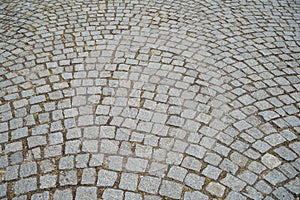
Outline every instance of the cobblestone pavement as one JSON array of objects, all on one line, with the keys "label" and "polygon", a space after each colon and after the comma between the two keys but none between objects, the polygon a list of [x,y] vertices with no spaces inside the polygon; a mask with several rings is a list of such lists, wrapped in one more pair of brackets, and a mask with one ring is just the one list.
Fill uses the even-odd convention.
[{"label": "cobblestone pavement", "polygon": [[80,200],[107,199],[145,200],[168,199],[202,200],[209,199],[298,199],[300,192],[300,111],[300,4],[299,0],[263,1],[145,0],[94,1],[80,0],[54,0],[1,0],[0,6],[0,198],[19,200],[75,199]]}]

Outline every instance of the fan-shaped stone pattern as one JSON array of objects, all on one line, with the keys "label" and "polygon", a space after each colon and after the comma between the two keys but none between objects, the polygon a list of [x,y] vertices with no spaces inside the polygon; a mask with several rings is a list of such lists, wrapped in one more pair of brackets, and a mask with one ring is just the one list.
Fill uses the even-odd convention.
[{"label": "fan-shaped stone pattern", "polygon": [[2,3],[0,25],[1,38],[0,45],[1,69],[0,118],[0,165],[2,176],[0,187],[0,197],[12,199],[65,199],[159,199],[163,198],[180,199],[208,199],[217,197],[227,199],[261,199],[265,197],[276,199],[293,199],[298,195],[299,151],[299,26],[298,7],[296,2],[238,2],[174,1],[42,1],[7,1]]}]

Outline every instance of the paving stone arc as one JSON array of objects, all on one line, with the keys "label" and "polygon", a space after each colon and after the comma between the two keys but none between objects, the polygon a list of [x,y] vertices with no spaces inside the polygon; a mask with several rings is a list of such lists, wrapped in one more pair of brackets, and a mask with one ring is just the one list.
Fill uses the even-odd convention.
[{"label": "paving stone arc", "polygon": [[9,0],[0,2],[0,195],[0,199],[27,200],[92,199],[126,199],[185,199],[296,199],[299,195],[300,147],[300,25],[300,3],[295,0],[252,1],[166,0],[69,0],[65,1],[51,0],[40,1],[36,0]]}]

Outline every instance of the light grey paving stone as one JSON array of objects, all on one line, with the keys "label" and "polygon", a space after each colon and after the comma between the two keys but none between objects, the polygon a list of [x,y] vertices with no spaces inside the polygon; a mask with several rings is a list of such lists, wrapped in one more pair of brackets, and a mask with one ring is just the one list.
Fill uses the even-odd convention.
[{"label": "light grey paving stone", "polygon": [[286,141],[286,139],[279,134],[271,134],[273,135],[269,135],[264,138],[264,140],[270,144],[271,146],[275,146],[282,143]]},{"label": "light grey paving stone", "polygon": [[273,185],[275,185],[284,181],[287,180],[287,177],[283,174],[277,170],[275,169],[273,169],[273,170],[266,174],[264,178],[266,180]]},{"label": "light grey paving stone", "polygon": [[100,153],[115,154],[116,154],[119,148],[119,141],[116,141],[104,139],[102,141],[101,139],[100,146]]},{"label": "light grey paving stone", "polygon": [[15,142],[7,144],[6,143],[5,150],[7,153],[23,150],[22,149],[22,143],[20,142]]},{"label": "light grey paving stone", "polygon": [[238,192],[242,190],[246,185],[247,184],[243,181],[235,177],[228,173],[225,178],[223,178],[220,182],[226,186],[227,186],[233,190]]},{"label": "light grey paving stone", "polygon": [[[115,138],[116,134],[116,132],[116,128],[113,126],[101,126],[100,131],[100,138]],[[118,130],[119,130],[121,129],[117,129]],[[123,131],[122,132],[123,134]]]},{"label": "light grey paving stone", "polygon": [[261,157],[261,154],[259,153],[255,150],[250,148],[251,149],[249,149],[243,153],[244,155],[251,159],[255,160]]},{"label": "light grey paving stone", "polygon": [[209,193],[218,197],[222,197],[225,191],[225,187],[222,185],[216,182],[210,182],[206,187],[206,191],[210,192]]},{"label": "light grey paving stone", "polygon": [[183,186],[184,185],[173,182],[165,180],[163,180],[159,192],[160,195],[169,197],[170,198],[176,199],[180,199],[183,188]]},{"label": "light grey paving stone", "polygon": [[230,156],[231,161],[236,164],[240,167],[245,167],[247,164],[249,160],[248,158],[237,152],[233,152]]},{"label": "light grey paving stone", "polygon": [[8,132],[4,132],[6,133],[1,133],[0,136],[0,143],[3,143],[8,142]]},{"label": "light grey paving stone", "polygon": [[52,161],[48,160],[42,160],[39,165],[41,170],[42,170],[43,173],[47,173],[55,170],[56,166],[54,165]]},{"label": "light grey paving stone", "polygon": [[167,175],[167,176],[171,178],[179,181],[183,181],[188,171],[185,169],[181,167],[176,166],[172,166],[169,171]]},{"label": "light grey paving stone", "polygon": [[[50,130],[51,132],[62,131],[63,129],[62,123],[60,119],[59,121],[52,122],[50,126]],[[58,117],[61,118],[63,117]]]},{"label": "light grey paving stone", "polygon": [[170,151],[170,152],[167,153],[166,163],[169,164],[176,165],[180,165],[182,161],[183,157],[183,154]]},{"label": "light grey paving stone", "polygon": [[79,116],[78,121],[78,126],[84,126],[93,125],[94,121],[94,119],[93,115],[85,115],[83,116]]},{"label": "light grey paving stone", "polygon": [[299,158],[292,163],[293,167],[295,167],[299,172],[300,170],[300,158]]},{"label": "light grey paving stone", "polygon": [[254,188],[249,186],[246,187],[246,192],[243,192],[243,194],[247,197],[251,198],[252,199],[263,199],[263,197],[262,193],[258,191]]},{"label": "light grey paving stone", "polygon": [[192,188],[197,190],[201,190],[203,185],[204,185],[205,181],[205,178],[198,175],[197,174],[189,173],[186,177],[184,181],[186,185]]},{"label": "light grey paving stone", "polygon": [[186,149],[188,145],[189,144],[180,140],[176,140],[173,147],[173,151],[177,151],[181,153],[185,152]]},{"label": "light grey paving stone", "polygon": [[47,62],[46,64],[47,68],[57,68],[58,66],[59,65],[55,62]]},{"label": "light grey paving stone", "polygon": [[276,112],[272,111],[262,111],[264,112],[260,112],[259,115],[260,115],[265,119],[263,120],[269,121],[273,119],[277,118],[281,115],[278,115]]},{"label": "light grey paving stone", "polygon": [[152,147],[150,146],[141,145],[137,144],[136,146],[135,153],[137,157],[146,158],[151,158],[152,154]]},{"label": "light grey paving stone", "polygon": [[[146,145],[148,145],[154,147],[160,145],[158,144],[159,142],[159,137],[152,135],[148,136],[145,136],[144,143]],[[153,152],[155,152],[154,150]]]},{"label": "light grey paving stone", "polygon": [[145,195],[144,198],[144,200],[162,200],[162,198],[158,196],[153,196],[155,195],[151,196],[153,195]]},{"label": "light grey paving stone", "polygon": [[290,148],[299,155],[300,155],[300,149],[299,145],[300,147],[300,142],[295,142],[291,144],[289,144],[289,146]]},{"label": "light grey paving stone", "polygon": [[153,158],[157,161],[164,161],[166,159],[167,151],[163,149],[154,149],[153,156]]},{"label": "light grey paving stone", "polygon": [[250,163],[248,167],[249,170],[257,174],[259,174],[265,170],[267,169],[264,165],[259,162],[255,161],[254,161]]},{"label": "light grey paving stone", "polygon": [[300,181],[299,177],[294,178],[296,179],[291,180],[287,183],[285,184],[285,188],[286,188],[293,194],[299,195],[300,193],[300,189],[299,191],[300,185]]},{"label": "light grey paving stone", "polygon": [[269,168],[272,169],[280,165],[281,163],[281,161],[275,156],[271,154],[267,153],[261,158],[262,163]]},{"label": "light grey paving stone", "polygon": [[200,171],[202,164],[200,161],[192,157],[188,156],[186,156],[183,161],[181,165],[186,168],[189,169],[196,171]]},{"label": "light grey paving stone", "polygon": [[59,178],[59,183],[61,186],[70,185],[77,185],[77,171],[75,170],[71,170],[69,171],[60,171]]},{"label": "light grey paving stone", "polygon": [[218,143],[217,143],[213,149],[214,151],[226,157],[226,155],[227,157],[230,151],[230,148],[227,147]]},{"label": "light grey paving stone", "polygon": [[63,136],[61,132],[56,132],[58,133],[54,133],[49,135],[49,141],[50,145],[60,144],[63,143]]},{"label": "light grey paving stone", "polygon": [[131,148],[131,143],[129,142],[124,141],[122,142],[121,143],[119,151],[120,155],[127,156],[132,155],[133,153],[132,149]]},{"label": "light grey paving stone", "polygon": [[14,180],[18,178],[19,176],[19,165],[12,165],[14,166],[9,166],[6,168],[5,179],[7,181]]},{"label": "light grey paving stone", "polygon": [[234,122],[234,127],[238,129],[240,131],[242,131],[248,129],[252,127],[251,124],[250,124],[244,120],[240,120],[242,121],[239,121],[235,123]]},{"label": "light grey paving stone", "polygon": [[125,195],[125,200],[142,200],[143,198],[141,194],[130,192],[126,192]]},{"label": "light grey paving stone", "polygon": [[204,160],[205,162],[215,166],[219,165],[220,161],[221,163],[222,158],[218,155],[214,153],[207,153],[204,158]]},{"label": "light grey paving stone", "polygon": [[82,137],[82,132],[80,128],[71,128],[67,130],[67,133],[66,137],[68,140],[73,139],[79,138]]},{"label": "light grey paving stone", "polygon": [[120,183],[119,184],[119,188],[126,190],[128,190],[135,191],[137,188],[138,180],[138,176],[137,174],[129,173],[124,173],[124,171],[121,175]]},{"label": "light grey paving stone", "polygon": [[213,147],[216,142],[216,140],[212,138],[208,137],[207,138],[206,136],[202,138],[200,142],[200,145],[204,147],[209,149]]},{"label": "light grey paving stone", "polygon": [[48,191],[46,191],[42,193],[37,193],[32,195],[31,198],[31,200],[48,200],[50,196]]},{"label": "light grey paving stone", "polygon": [[280,147],[275,149],[274,152],[278,154],[282,159],[289,161],[291,161],[297,158],[297,155],[289,149],[283,146]]},{"label": "light grey paving stone", "polygon": [[210,127],[206,126],[202,126],[202,128],[197,132],[201,132],[199,133],[207,136],[210,137],[215,137],[213,136],[217,135],[218,131]]},{"label": "light grey paving stone", "polygon": [[159,163],[157,162],[152,162],[150,167],[149,171],[148,171],[150,175],[156,176],[161,178],[165,177],[166,174],[168,169],[168,165]]},{"label": "light grey paving stone", "polygon": [[295,178],[293,177],[297,176],[298,173],[296,169],[289,163],[286,163],[277,168],[281,171],[281,172],[289,178]]},{"label": "light grey paving stone", "polygon": [[217,180],[222,171],[221,169],[220,171],[220,169],[210,165],[206,165],[208,166],[202,171],[202,174],[206,177],[216,180]]},{"label": "light grey paving stone", "polygon": [[72,106],[77,106],[86,105],[86,97],[84,96],[75,96],[74,98],[73,96],[72,102]]},{"label": "light grey paving stone", "polygon": [[88,163],[89,159],[89,154],[81,154],[77,155],[75,160],[76,168],[87,168]]},{"label": "light grey paving stone", "polygon": [[75,200],[96,200],[97,198],[97,187],[79,187],[76,189],[76,193]]},{"label": "light grey paving stone", "polygon": [[38,146],[42,146],[47,144],[46,137],[47,136],[32,136],[27,138],[28,146],[30,148],[36,147]]},{"label": "light grey paving stone", "polygon": [[281,130],[281,134],[280,132],[281,136],[282,136],[289,141],[291,141],[297,138],[297,136],[289,130],[287,129],[282,131]]},{"label": "light grey paving stone", "polygon": [[186,120],[185,125],[184,123],[183,129],[191,132],[197,132],[201,126],[201,124],[195,121],[191,120],[187,119],[189,120]]},{"label": "light grey paving stone", "polygon": [[27,136],[28,136],[28,127],[22,127],[24,128],[20,128],[13,131],[12,131],[11,135],[12,133],[12,139],[16,139],[23,138]]},{"label": "light grey paving stone", "polygon": [[243,195],[237,192],[233,191],[229,192],[229,193],[226,198],[228,200],[246,200],[247,198]]},{"label": "light grey paving stone", "polygon": [[30,98],[29,102],[31,103],[29,104],[35,104],[43,102],[47,101],[46,100],[45,95],[37,95],[39,96],[34,96]]},{"label": "light grey paving stone", "polygon": [[272,187],[271,189],[270,185],[268,185],[265,181],[261,180],[259,181],[255,184],[255,188],[259,191],[266,194],[270,194],[272,191]]},{"label": "light grey paving stone", "polygon": [[7,195],[7,183],[3,184],[0,184],[0,197],[6,197]]},{"label": "light grey paving stone", "polygon": [[230,146],[234,149],[240,152],[243,152],[248,149],[249,145],[246,144],[246,143],[236,140],[238,141],[234,141]]},{"label": "light grey paving stone", "polygon": [[184,196],[184,200],[208,200],[209,198],[208,196],[198,191],[194,191],[196,192],[185,192]]},{"label": "light grey paving stone", "polygon": [[137,158],[130,158],[132,157],[128,158],[126,165],[126,169],[130,171],[137,172],[145,172],[146,170],[147,164],[148,166],[148,161],[143,159]]},{"label": "light grey paving stone", "polygon": [[84,168],[83,170],[81,182],[83,184],[90,184],[94,185],[96,180],[96,170],[93,168]]},{"label": "light grey paving stone", "polygon": [[156,123],[154,123],[153,127],[151,132],[155,135],[160,136],[167,136],[169,131],[169,127],[165,125]]},{"label": "light grey paving stone", "polygon": [[204,113],[200,113],[197,117],[196,120],[205,124],[208,124],[212,118],[211,116]]},{"label": "light grey paving stone", "polygon": [[99,148],[99,144],[98,140],[84,140],[82,143],[82,151],[92,153],[97,153]]},{"label": "light grey paving stone", "polygon": [[47,175],[40,176],[40,188],[43,189],[48,188],[52,188],[56,187],[57,179],[57,175],[53,174],[55,175],[49,174],[45,174]]},{"label": "light grey paving stone", "polygon": [[288,191],[284,188],[282,187],[278,187],[280,188],[276,188],[273,192],[273,193],[275,196],[276,197],[279,199],[286,199],[286,200],[295,198],[295,196],[293,195]]},{"label": "light grey paving stone", "polygon": [[0,156],[0,168],[3,168],[8,166],[8,159],[7,155],[3,155],[5,156]]},{"label": "light grey paving stone", "polygon": [[102,105],[98,105],[96,109],[96,114],[101,115],[105,115],[109,114],[110,108],[109,106]]},{"label": "light grey paving stone", "polygon": [[257,140],[259,141],[257,141],[251,146],[260,152],[263,153],[267,152],[271,147],[269,144],[263,141]]},{"label": "light grey paving stone", "polygon": [[244,181],[251,185],[253,185],[256,181],[258,177],[258,176],[250,171],[246,170],[244,171],[238,175],[238,179],[239,178]]},{"label": "light grey paving stone", "polygon": [[27,179],[22,179],[18,181],[14,184],[14,190],[15,194],[22,194],[27,193],[33,191],[37,189],[37,182],[36,178],[25,178]]},{"label": "light grey paving stone", "polygon": [[91,167],[100,166],[103,164],[104,156],[103,154],[92,154],[90,159],[89,164]]},{"label": "light grey paving stone", "polygon": [[27,195],[22,195],[17,197],[11,198],[14,200],[27,200]]},{"label": "light grey paving stone", "polygon": [[239,169],[238,165],[235,164],[228,159],[226,158],[221,162],[220,167],[220,168],[224,170],[233,174],[235,174],[238,170]]},{"label": "light grey paving stone", "polygon": [[300,121],[299,118],[298,118],[295,116],[288,116],[283,119],[287,122],[288,122],[288,124],[292,127],[296,127],[300,125]]},{"label": "light grey paving stone", "polygon": [[83,135],[85,138],[92,139],[97,139],[99,136],[99,127],[95,126],[92,126],[84,128]]},{"label": "light grey paving stone", "polygon": [[223,143],[227,145],[231,144],[233,142],[233,138],[229,135],[225,133],[221,132],[216,136],[216,140],[217,139]]},{"label": "light grey paving stone", "polygon": [[114,172],[106,170],[100,170],[98,173],[98,177],[97,186],[110,186],[110,187],[114,185],[116,181],[118,176],[116,172]]},{"label": "light grey paving stone", "polygon": [[167,124],[170,125],[180,127],[184,124],[184,119],[176,116],[172,116],[168,119]]},{"label": "light grey paving stone", "polygon": [[0,123],[0,132],[4,132],[8,130],[8,123],[4,122],[2,123]]},{"label": "light grey paving stone", "polygon": [[70,189],[66,189],[62,190],[57,190],[54,192],[53,199],[56,200],[70,199],[74,199],[73,198],[72,190]]},{"label": "light grey paving stone", "polygon": [[24,159],[23,157],[23,153],[20,151],[16,152],[12,154],[11,154],[9,159],[11,163],[11,165],[13,165],[17,164],[22,163]]},{"label": "light grey paving stone", "polygon": [[74,168],[74,156],[66,156],[61,158],[60,157],[59,164],[59,169],[70,169]]},{"label": "light grey paving stone", "polygon": [[190,145],[186,151],[187,154],[194,156],[197,158],[202,159],[204,156],[206,152],[206,149],[200,146],[192,144],[190,144]]},{"label": "light grey paving stone", "polygon": [[143,176],[145,177],[141,177],[140,180],[139,184],[138,189],[147,193],[154,194],[156,194],[157,193],[161,182],[160,178],[153,177],[149,176]]},{"label": "light grey paving stone", "polygon": [[102,195],[103,200],[116,200],[123,199],[124,192],[121,190],[113,189],[107,188],[109,189],[105,189]]}]

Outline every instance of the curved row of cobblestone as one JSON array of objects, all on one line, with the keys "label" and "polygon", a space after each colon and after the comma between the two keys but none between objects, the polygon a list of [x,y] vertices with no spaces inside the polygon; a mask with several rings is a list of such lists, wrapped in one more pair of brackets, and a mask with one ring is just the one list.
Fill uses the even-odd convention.
[{"label": "curved row of cobblestone", "polygon": [[0,197],[10,199],[146,199],[267,199],[294,199],[299,195],[300,147],[299,134],[300,130],[299,59],[299,3],[291,1],[286,2],[172,1],[149,0],[145,1],[77,1],[4,1],[1,5],[0,34],[0,87],[0,174]]}]

